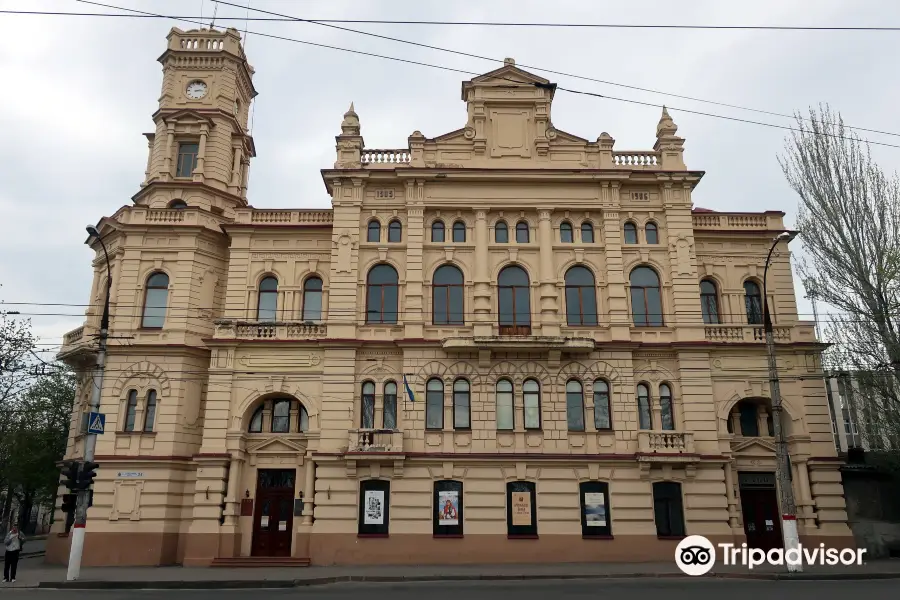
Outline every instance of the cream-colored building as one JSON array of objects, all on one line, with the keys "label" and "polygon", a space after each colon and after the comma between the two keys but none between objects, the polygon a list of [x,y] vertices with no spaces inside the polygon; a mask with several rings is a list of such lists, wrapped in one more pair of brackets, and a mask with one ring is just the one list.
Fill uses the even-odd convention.
[{"label": "cream-colored building", "polygon": [[[97,441],[99,471],[87,528],[84,564],[238,564],[254,560],[301,564],[671,560],[676,540],[687,533],[762,546],[780,544],[768,383],[761,320],[763,265],[773,237],[785,229],[782,212],[723,213],[693,208],[691,195],[704,173],[686,168],[676,125],[664,109],[652,150],[618,151],[608,133],[592,141],[555,129],[550,112],[556,86],[507,60],[505,66],[461,84],[467,119],[458,130],[432,137],[413,131],[406,149],[368,149],[353,105],[342,117],[335,164],[321,173],[333,203],[330,209],[262,209],[248,206],[247,175],[256,150],[246,128],[254,77],[235,30],[172,30],[164,53],[162,94],[148,141],[146,176],[132,202],[98,223],[112,263],[112,339],[101,397],[107,430]],[[798,320],[787,245],[780,244],[768,276],[801,540],[852,546],[813,323]],[[94,284],[86,323],[66,336],[61,358],[89,372],[107,274],[101,247],[94,238]],[[78,388],[69,457],[80,456],[91,378],[85,374]],[[69,543],[59,514],[47,560],[65,562]]]}]

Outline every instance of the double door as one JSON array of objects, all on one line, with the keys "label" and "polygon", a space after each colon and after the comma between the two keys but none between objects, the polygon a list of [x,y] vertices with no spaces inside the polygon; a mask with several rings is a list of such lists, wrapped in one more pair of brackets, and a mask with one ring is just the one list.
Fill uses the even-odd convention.
[{"label": "double door", "polygon": [[761,549],[765,551],[782,547],[782,538],[781,523],[774,474],[766,473],[752,474],[740,474],[741,481],[740,492],[743,520],[748,547]]},{"label": "double door", "polygon": [[255,507],[253,519],[253,534],[251,552],[252,556],[291,557],[293,533],[293,519],[296,470],[277,470],[259,470],[258,475]]}]

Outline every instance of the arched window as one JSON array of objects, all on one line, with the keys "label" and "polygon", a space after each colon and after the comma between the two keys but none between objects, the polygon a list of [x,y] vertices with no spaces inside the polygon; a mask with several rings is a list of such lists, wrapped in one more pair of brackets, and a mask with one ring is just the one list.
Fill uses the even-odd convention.
[{"label": "arched window", "polygon": [[173,209],[182,209],[187,208],[187,204],[184,200],[180,199],[174,199],[168,203],[168,208]]},{"label": "arched window", "polygon": [[609,384],[605,380],[599,379],[594,381],[593,386],[593,400],[595,428],[598,430],[608,430],[612,428],[611,421],[610,392]]},{"label": "arched window", "polygon": [[565,273],[565,291],[567,324],[571,326],[594,326],[598,324],[595,280],[591,271],[582,266],[573,266]]},{"label": "arched window", "polygon": [[647,244],[659,244],[658,228],[656,224],[652,221],[645,224],[645,236]]},{"label": "arched window", "polygon": [[251,417],[248,429],[248,433],[261,433],[263,426],[263,420],[264,404],[260,404]]},{"label": "arched window", "polygon": [[745,305],[748,322],[748,324],[755,325],[763,324],[763,308],[762,299],[759,286],[754,282],[749,280],[744,283],[745,297]]},{"label": "arched window", "polygon": [[442,380],[438,378],[433,378],[428,380],[426,387],[426,429],[443,429],[444,403],[444,385]]},{"label": "arched window", "polygon": [[720,324],[716,283],[708,279],[704,279],[700,283],[701,308],[704,323],[709,324]]},{"label": "arched window", "polygon": [[638,244],[637,230],[636,225],[632,222],[626,222],[624,225],[624,244]]},{"label": "arched window", "polygon": [[129,390],[126,408],[125,419],[123,431],[128,432],[134,431],[136,418],[137,404],[137,390]]},{"label": "arched window", "polygon": [[361,428],[366,429],[373,429],[375,426],[375,385],[372,381],[367,381],[362,383],[361,394]]},{"label": "arched window", "polygon": [[560,241],[563,243],[574,243],[572,224],[567,221],[565,221],[560,224]]},{"label": "arched window", "polygon": [[540,385],[535,379],[526,379],[523,384],[524,422],[525,429],[541,429],[541,416]]},{"label": "arched window", "polygon": [[157,392],[154,390],[149,390],[147,396],[146,410],[144,417],[144,423],[143,432],[152,432],[154,427],[157,404]]},{"label": "arched window", "polygon": [[383,428],[393,430],[397,428],[397,385],[394,381],[389,381],[384,384],[383,409]]},{"label": "arched window", "polygon": [[388,242],[393,243],[397,243],[402,241],[402,223],[398,220],[394,219],[389,222],[388,233]]},{"label": "arched window", "polygon": [[514,425],[513,383],[506,379],[499,379],[496,384],[496,421],[498,430],[514,430]]},{"label": "arched window", "polygon": [[169,279],[167,274],[161,272],[157,272],[149,276],[146,286],[144,304],[142,315],[142,328],[163,328],[166,314]]},{"label": "arched window", "polygon": [[286,433],[290,432],[290,416],[292,401],[288,399],[278,399],[273,402],[272,415],[272,422],[271,429],[272,433]]},{"label": "arched window", "polygon": [[663,316],[661,294],[659,277],[654,270],[648,267],[637,267],[630,273],[630,289],[633,318],[635,326],[663,326]]},{"label": "arched window", "polygon": [[494,227],[495,231],[495,243],[509,243],[509,236],[508,227],[505,221],[497,221]]},{"label": "arched window", "polygon": [[301,404],[299,404],[298,417],[298,430],[301,434],[309,430],[309,420],[308,413],[305,407]]},{"label": "arched window", "polygon": [[372,268],[369,272],[367,282],[367,305],[366,323],[396,323],[398,316],[398,276],[396,271],[391,265],[381,264]]},{"label": "arched window", "polygon": [[503,268],[498,277],[499,326],[501,335],[530,335],[530,294],[529,279],[527,273],[520,267],[514,265]]},{"label": "arched window", "polygon": [[588,221],[584,221],[581,225],[581,239],[582,243],[594,243],[594,229],[592,223]]},{"label": "arched window", "polygon": [[584,414],[583,387],[578,380],[569,380],[566,385],[567,422],[569,431],[585,431]]},{"label": "arched window", "polygon": [[321,321],[322,314],[323,292],[323,284],[322,279],[316,276],[305,279],[303,291],[302,320],[308,322],[317,322]]},{"label": "arched window", "polygon": [[652,424],[649,387],[646,384],[642,383],[637,385],[637,394],[639,418],[639,428],[642,430],[648,430],[652,429]]},{"label": "arched window", "polygon": [[663,430],[674,431],[675,429],[672,391],[668,384],[662,383],[659,387],[660,414],[661,422],[661,426]]},{"label": "arched window", "polygon": [[443,265],[435,271],[433,279],[433,302],[432,319],[434,325],[464,325],[464,288],[462,272],[455,265]]},{"label": "arched window", "polygon": [[367,232],[367,242],[380,242],[381,224],[377,219],[373,219],[368,223]]},{"label": "arched window", "polygon": [[257,320],[262,321],[275,321],[277,312],[278,280],[274,277],[268,276],[260,281],[258,291],[258,301]]},{"label": "arched window", "polygon": [[466,380],[461,378],[454,381],[453,386],[453,411],[454,429],[470,429],[470,383]]},{"label": "arched window", "polygon": [[516,243],[529,243],[529,227],[527,222],[523,221],[519,221],[516,225],[515,231],[516,239]]},{"label": "arched window", "polygon": [[452,232],[452,242],[466,242],[466,224],[462,221],[457,221],[453,223]]},{"label": "arched window", "polygon": [[442,220],[437,220],[432,223],[431,230],[431,242],[445,242],[445,226]]},{"label": "arched window", "polygon": [[747,437],[759,437],[759,432],[758,408],[756,404],[750,402],[742,401],[738,403],[740,423],[741,435]]}]

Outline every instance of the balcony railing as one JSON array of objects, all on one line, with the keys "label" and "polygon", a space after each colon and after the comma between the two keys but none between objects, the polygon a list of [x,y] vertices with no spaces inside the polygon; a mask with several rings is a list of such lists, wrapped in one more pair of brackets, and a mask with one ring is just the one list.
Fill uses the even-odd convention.
[{"label": "balcony railing", "polygon": [[653,151],[612,151],[613,163],[616,167],[634,169],[638,168],[657,169],[661,166],[661,160],[660,153]]},{"label": "balcony railing", "polygon": [[403,453],[403,431],[387,429],[357,429],[349,431],[348,446],[348,452],[361,453],[371,452],[384,453]]},{"label": "balcony railing", "polygon": [[674,456],[694,453],[693,433],[685,432],[654,430],[638,431],[638,447],[640,455]]},{"label": "balcony railing", "polygon": [[393,166],[397,165],[408,166],[410,162],[410,151],[407,149],[363,149],[361,153],[361,164],[371,166],[379,166],[384,165]]},{"label": "balcony railing", "polygon": [[[765,329],[762,325],[757,326],[747,325],[707,325],[705,328],[705,337],[707,341],[716,342],[765,342]],[[777,326],[772,328],[775,342],[792,342],[792,327]]]},{"label": "balcony railing", "polygon": [[772,213],[738,214],[716,213],[695,213],[691,216],[694,230],[778,230],[783,229],[780,214]]},{"label": "balcony railing", "polygon": [[215,338],[224,339],[263,340],[299,340],[323,338],[327,333],[327,325],[319,323],[242,321],[225,319],[215,321]]}]

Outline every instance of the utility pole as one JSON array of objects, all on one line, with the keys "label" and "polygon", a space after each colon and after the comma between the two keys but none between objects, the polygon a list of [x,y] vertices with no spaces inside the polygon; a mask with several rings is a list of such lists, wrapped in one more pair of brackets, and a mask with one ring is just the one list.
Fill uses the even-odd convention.
[{"label": "utility pole", "polygon": [[[110,296],[112,281],[110,261],[107,250],[98,230],[93,226],[88,226],[87,231],[92,237],[96,237],[103,250],[107,268],[107,281],[104,304],[98,339],[99,346],[92,381],[93,385],[90,404],[90,412],[95,413],[99,412],[105,368],[109,322]],[[82,489],[78,489],[76,501],[75,514],[67,573],[67,581],[73,581],[79,579],[84,543],[88,504],[90,495],[89,485]],[[84,468],[88,471],[94,459],[97,434],[88,433],[85,437]]]},{"label": "utility pole", "polygon": [[[799,547],[799,536],[796,519],[796,508],[791,479],[789,456],[782,423],[783,412],[773,327],[768,305],[767,286],[767,274],[774,249],[782,241],[788,243],[796,236],[796,232],[782,232],[775,237],[766,259],[764,271],[763,284],[764,323],[773,418],[773,425],[776,444],[776,474],[780,496],[782,532],[784,551],[795,550]],[[802,572],[802,563],[790,564],[785,561],[789,572]]]}]

